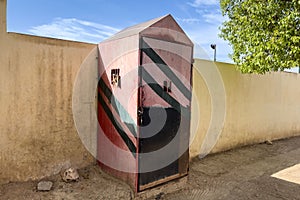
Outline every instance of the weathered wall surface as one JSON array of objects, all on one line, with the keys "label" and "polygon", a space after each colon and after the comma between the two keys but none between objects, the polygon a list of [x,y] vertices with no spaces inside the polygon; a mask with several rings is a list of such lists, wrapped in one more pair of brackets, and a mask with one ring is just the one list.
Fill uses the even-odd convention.
[{"label": "weathered wall surface", "polygon": [[92,44],[87,44],[25,35],[13,33],[6,33],[6,0],[0,0],[0,93],[0,178],[0,183],[11,181],[24,181],[30,179],[35,179],[50,175],[59,172],[61,168],[70,165],[81,167],[93,162],[92,158],[81,143],[76,131],[73,120],[72,111],[72,96],[73,84],[80,66],[83,61],[90,51],[96,46]]},{"label": "weathered wall surface", "polygon": [[[264,75],[258,75],[242,74],[235,70],[234,66],[230,64],[200,60],[196,59],[193,79],[194,83],[193,92],[198,97],[193,99],[192,127],[196,127],[196,134],[191,147],[191,156],[194,157],[200,154],[205,154],[205,147],[212,146],[211,153],[227,150],[239,146],[271,140],[300,135],[300,106],[299,102],[300,96],[300,75],[292,73],[282,72],[269,73]],[[225,94],[225,112],[223,126],[219,128],[220,123],[212,123],[215,117],[222,119],[222,110],[220,105],[223,105],[222,96],[222,87],[217,86],[218,82],[215,71],[210,69],[216,69],[219,73]],[[197,102],[200,106],[199,113],[194,109]],[[204,80],[217,79],[208,84]],[[215,140],[208,140],[213,138],[218,138]],[[208,133],[208,129],[213,130]],[[217,112],[213,112],[214,108]]]}]

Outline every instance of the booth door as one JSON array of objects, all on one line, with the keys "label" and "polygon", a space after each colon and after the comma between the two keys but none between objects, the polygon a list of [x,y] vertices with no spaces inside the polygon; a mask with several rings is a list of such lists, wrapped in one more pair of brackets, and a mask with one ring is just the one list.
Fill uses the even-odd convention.
[{"label": "booth door", "polygon": [[[140,78],[139,95],[139,106],[138,110],[139,116],[139,161],[138,159],[139,170],[138,179],[139,191],[146,189],[179,177],[187,174],[189,156],[188,152],[190,125],[190,110],[191,96],[190,92],[191,68],[191,63],[187,61],[191,59],[192,47],[149,38],[143,38],[141,47],[139,73]],[[173,52],[169,52],[168,49],[175,49],[176,52],[184,52],[184,55],[178,55]],[[182,56],[191,56],[188,58],[182,58]],[[184,71],[182,74],[180,70]]]}]

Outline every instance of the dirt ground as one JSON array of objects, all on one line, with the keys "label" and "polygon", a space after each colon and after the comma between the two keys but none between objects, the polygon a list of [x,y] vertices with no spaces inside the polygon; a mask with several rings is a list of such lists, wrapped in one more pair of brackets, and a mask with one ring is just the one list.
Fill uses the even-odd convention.
[{"label": "dirt ground", "polygon": [[300,137],[290,138],[290,139],[273,142],[273,145],[261,144],[245,147],[209,156],[201,160],[195,159],[190,165],[190,169],[189,176],[180,180],[171,182],[160,187],[144,192],[137,197],[126,184],[111,177],[102,172],[97,166],[92,166],[79,170],[81,177],[78,182],[68,183],[64,183],[59,176],[50,177],[44,180],[50,180],[54,182],[53,189],[49,192],[38,192],[36,188],[38,181],[33,181],[22,183],[11,183],[0,186],[0,199],[19,199],[46,200],[55,199],[59,200],[90,199],[94,200],[109,199],[182,199],[237,199],[241,200],[246,199],[286,199],[290,200],[295,199],[300,199],[300,185],[295,184],[271,177],[271,175],[286,168],[300,163]]}]

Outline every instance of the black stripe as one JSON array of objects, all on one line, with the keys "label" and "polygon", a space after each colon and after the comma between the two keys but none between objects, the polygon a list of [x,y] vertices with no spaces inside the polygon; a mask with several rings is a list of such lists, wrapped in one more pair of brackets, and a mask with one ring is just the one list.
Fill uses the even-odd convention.
[{"label": "black stripe", "polygon": [[158,67],[176,86],[183,94],[188,100],[191,100],[191,94],[190,90],[185,87],[185,86],[171,69],[167,65],[159,55],[143,40],[142,39],[143,44],[142,46],[142,50]]},{"label": "black stripe", "polygon": [[130,139],[126,133],[119,127],[121,127],[119,123],[115,120],[113,115],[111,111],[107,105],[106,104],[103,98],[102,98],[100,93],[98,93],[98,100],[100,103],[105,112],[113,125],[118,132],[121,137],[129,149],[132,153],[135,158],[136,148],[134,144]]},{"label": "black stripe", "polygon": [[123,106],[120,103],[114,96],[111,91],[105,83],[101,77],[97,86],[101,88],[101,90],[104,94],[110,103],[117,112],[121,112],[126,115],[126,118],[132,123],[125,123],[125,124],[132,134],[136,137],[137,137],[136,128],[135,122],[134,121],[130,116]]},{"label": "black stripe", "polygon": [[189,118],[190,118],[190,113],[189,109],[181,105],[179,102],[166,92],[164,90],[155,80],[144,68],[143,66],[140,66],[142,70],[144,82],[145,81],[153,91],[165,101],[169,104],[176,110],[180,113],[182,113],[184,117]]}]

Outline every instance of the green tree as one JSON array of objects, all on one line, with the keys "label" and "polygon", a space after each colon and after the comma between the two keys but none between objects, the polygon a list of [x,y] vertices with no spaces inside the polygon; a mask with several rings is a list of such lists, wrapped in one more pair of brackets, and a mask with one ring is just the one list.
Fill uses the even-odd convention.
[{"label": "green tree", "polygon": [[225,16],[229,19],[222,24],[220,36],[229,42],[233,48],[233,53],[231,57],[236,64],[238,69],[244,73],[258,73],[262,74],[269,71],[277,71],[300,66],[300,0],[220,0],[220,3],[223,16]]}]

